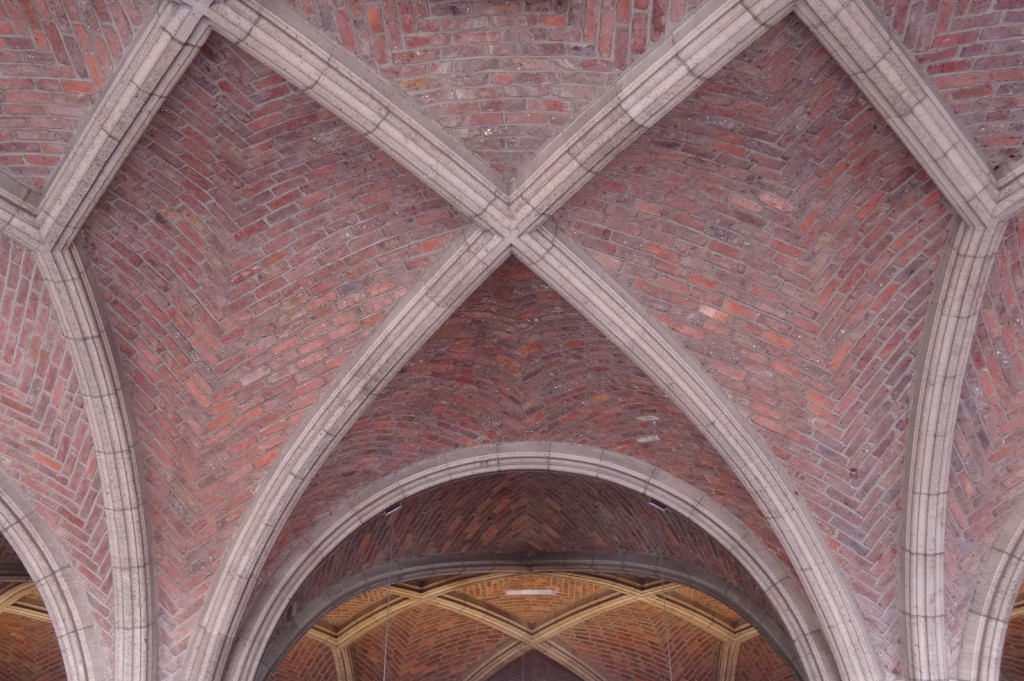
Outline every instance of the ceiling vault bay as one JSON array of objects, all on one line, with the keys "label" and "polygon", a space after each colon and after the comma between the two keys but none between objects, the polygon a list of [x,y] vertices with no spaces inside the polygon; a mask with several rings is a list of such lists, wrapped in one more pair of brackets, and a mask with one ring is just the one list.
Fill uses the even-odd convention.
[{"label": "ceiling vault bay", "polygon": [[[564,236],[546,228],[546,219],[626,146],[783,16],[794,11],[854,80],[936,184],[962,221],[947,249],[922,354],[905,471],[901,551],[904,673],[911,679],[949,679],[943,588],[944,524],[953,427],[982,296],[1007,221],[1024,207],[1024,161],[1013,162],[996,177],[912,57],[864,0],[711,1],[698,8],[665,41],[627,70],[609,94],[599,99],[507,183],[450,134],[426,118],[406,96],[278,3],[232,0],[218,4],[162,2],[136,38],[43,194],[6,182],[0,188],[0,231],[32,252],[68,341],[95,445],[110,546],[116,619],[112,679],[125,680],[157,676],[153,578],[131,414],[102,302],[75,239],[86,218],[211,31],[216,31],[263,61],[383,149],[474,222],[444,252],[426,277],[402,300],[322,398],[265,480],[219,571],[197,629],[191,635],[181,678],[214,679],[221,670],[261,561],[293,503],[328,452],[384,382],[510,252],[536,271],[624,350],[702,429],[733,467],[773,525],[823,622],[844,680],[885,679],[874,656],[860,613],[805,507],[792,499],[786,477],[759,435],[674,336]],[[102,678],[96,668],[84,678]]]}]

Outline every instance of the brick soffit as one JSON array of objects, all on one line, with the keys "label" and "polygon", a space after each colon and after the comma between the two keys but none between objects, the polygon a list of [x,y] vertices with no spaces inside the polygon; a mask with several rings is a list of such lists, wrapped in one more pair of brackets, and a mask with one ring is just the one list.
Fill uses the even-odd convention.
[{"label": "brick soffit", "polygon": [[399,369],[416,348],[509,252],[515,252],[614,340],[678,402],[735,469],[774,526],[813,599],[845,679],[883,679],[848,590],[803,506],[796,502],[764,442],[690,355],[627,293],[544,221],[614,156],[784,15],[794,10],[856,82],[947,198],[963,221],[946,254],[919,373],[906,471],[902,550],[906,674],[913,679],[947,679],[942,566],[948,469],[958,399],[986,278],[1006,220],[1024,208],[1024,163],[1018,162],[997,179],[912,58],[864,0],[718,0],[707,3],[621,77],[617,84],[547,146],[507,184],[457,140],[425,117],[408,98],[277,2],[190,0],[186,3],[164,2],[141,31],[42,197],[14,186],[0,186],[0,231],[32,250],[47,281],[82,384],[98,456],[111,549],[117,622],[114,679],[150,678],[154,657],[151,567],[129,404],[116,369],[116,356],[100,298],[88,277],[88,262],[73,240],[104,190],[212,29],[238,43],[395,157],[415,175],[475,221],[396,310],[311,415],[265,485],[229,555],[193,643],[185,673],[191,678],[213,678],[260,563],[260,557],[304,484],[382,382]]}]

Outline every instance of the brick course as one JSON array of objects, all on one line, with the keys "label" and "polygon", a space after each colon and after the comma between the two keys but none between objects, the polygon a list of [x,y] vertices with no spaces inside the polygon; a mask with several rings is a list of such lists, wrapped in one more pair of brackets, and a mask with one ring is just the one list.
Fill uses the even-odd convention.
[{"label": "brick course", "polygon": [[0,678],[16,681],[64,681],[66,675],[59,647],[51,625],[47,622],[27,618],[8,613],[0,613]]}]

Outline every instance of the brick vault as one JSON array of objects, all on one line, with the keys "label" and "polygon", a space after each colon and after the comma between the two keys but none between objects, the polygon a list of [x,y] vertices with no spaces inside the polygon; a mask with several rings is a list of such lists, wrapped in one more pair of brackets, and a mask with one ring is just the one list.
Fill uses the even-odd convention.
[{"label": "brick vault", "polygon": [[8,0],[0,9],[0,679],[146,681],[441,679],[640,679],[914,681],[1024,679],[1024,455],[1024,159],[1024,6],[1016,0]]}]

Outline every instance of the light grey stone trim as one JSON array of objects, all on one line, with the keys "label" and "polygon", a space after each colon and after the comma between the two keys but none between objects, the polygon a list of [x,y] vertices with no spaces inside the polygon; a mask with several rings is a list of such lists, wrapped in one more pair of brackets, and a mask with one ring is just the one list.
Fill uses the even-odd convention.
[{"label": "light grey stone trim", "polygon": [[291,8],[273,0],[260,3],[253,0],[227,0],[213,6],[208,15],[217,30],[271,67],[389,154],[427,185],[463,212],[499,233],[508,232],[503,183],[494,170],[468,150],[464,143],[424,116],[406,95],[325,35],[301,20]]},{"label": "light grey stone trim", "polygon": [[546,229],[537,230],[519,240],[514,252],[631,358],[685,413],[736,473],[773,529],[796,568],[819,620],[829,624],[825,629],[841,678],[851,681],[883,678],[862,618],[850,592],[807,509],[764,440],[696,360],[629,292],[598,268],[570,238]]},{"label": "light grey stone trim", "polygon": [[86,255],[73,245],[66,250],[52,253],[44,251],[36,254],[37,267],[45,280],[68,344],[88,417],[103,494],[104,516],[107,528],[113,588],[114,667],[109,678],[121,681],[152,678],[154,660],[153,587],[147,529],[141,495],[141,479],[134,449],[135,434],[127,397],[121,382],[116,362],[116,351],[94,283],[88,278]]},{"label": "light grey stone trim", "polygon": [[240,623],[239,619],[256,573],[280,529],[310,479],[365,408],[409,358],[491,272],[507,257],[506,242],[489,231],[473,226],[462,232],[377,328],[303,422],[302,426],[285,447],[252,503],[251,510],[226,557],[197,628],[184,669],[183,679],[205,680],[218,678],[226,653],[225,642],[233,640]]},{"label": "light grey stone trim", "polygon": [[[596,448],[558,443],[530,442],[473,447],[442,454],[411,465],[358,492],[352,499],[339,503],[334,514],[320,523],[270,577],[256,602],[248,609],[243,628],[236,634],[224,680],[229,681],[251,681],[278,620],[304,580],[341,541],[390,506],[421,491],[459,479],[487,473],[514,471],[547,471],[576,474],[608,481],[659,501],[705,530],[740,562],[766,594],[781,620],[781,625],[795,645],[797,657],[809,680],[819,681],[837,679],[836,668],[817,617],[802,592],[797,579],[747,528],[712,498],[675,477],[631,457]],[[624,562],[621,572],[630,572]]]},{"label": "light grey stone trim", "polygon": [[1001,660],[1008,627],[1021,584],[1024,580],[1024,506],[1020,506],[1007,520],[999,532],[982,566],[965,624],[956,679],[960,681],[999,681]]},{"label": "light grey stone trim", "polygon": [[993,225],[997,196],[993,177],[972,140],[946,105],[942,97],[922,75],[913,57],[865,0],[800,0],[796,5],[797,16],[804,21],[855,82],[926,171],[964,221],[977,230]]},{"label": "light grey stone trim", "polygon": [[965,224],[960,227],[940,269],[935,304],[929,320],[915,394],[904,475],[903,522],[901,548],[901,595],[905,637],[903,649],[907,678],[943,680],[947,678],[947,635],[945,618],[944,551],[948,505],[947,497],[949,472],[960,393],[977,327],[977,320],[994,256],[1001,244],[1002,230],[976,230]]},{"label": "light grey stone trim", "polygon": [[721,643],[719,652],[717,678],[717,681],[735,681],[737,662],[741,644],[734,641],[730,641]]},{"label": "light grey stone trim", "polygon": [[141,31],[112,77],[94,111],[77,134],[69,152],[53,178],[39,206],[37,220],[41,241],[52,250],[65,249],[72,242],[94,206],[206,39],[210,29],[199,15],[180,5],[165,2]]},{"label": "light grey stone trim", "polygon": [[528,232],[546,219],[627,146],[761,35],[792,8],[791,0],[716,0],[702,5],[660,44],[621,76],[612,90],[589,106],[578,118],[544,147],[533,160],[516,174],[510,196],[509,212],[517,234]]},{"label": "light grey stone trim", "polygon": [[11,486],[8,480],[0,472],[0,533],[11,545],[24,565],[47,608],[61,652],[68,681],[100,681],[108,676],[99,647],[91,610],[85,601],[79,575],[59,549],[59,544],[52,535],[44,520],[37,515]]},{"label": "light grey stone trim", "polygon": [[998,178],[999,200],[998,219],[1007,219],[1024,210],[1024,158],[1020,158]]}]

